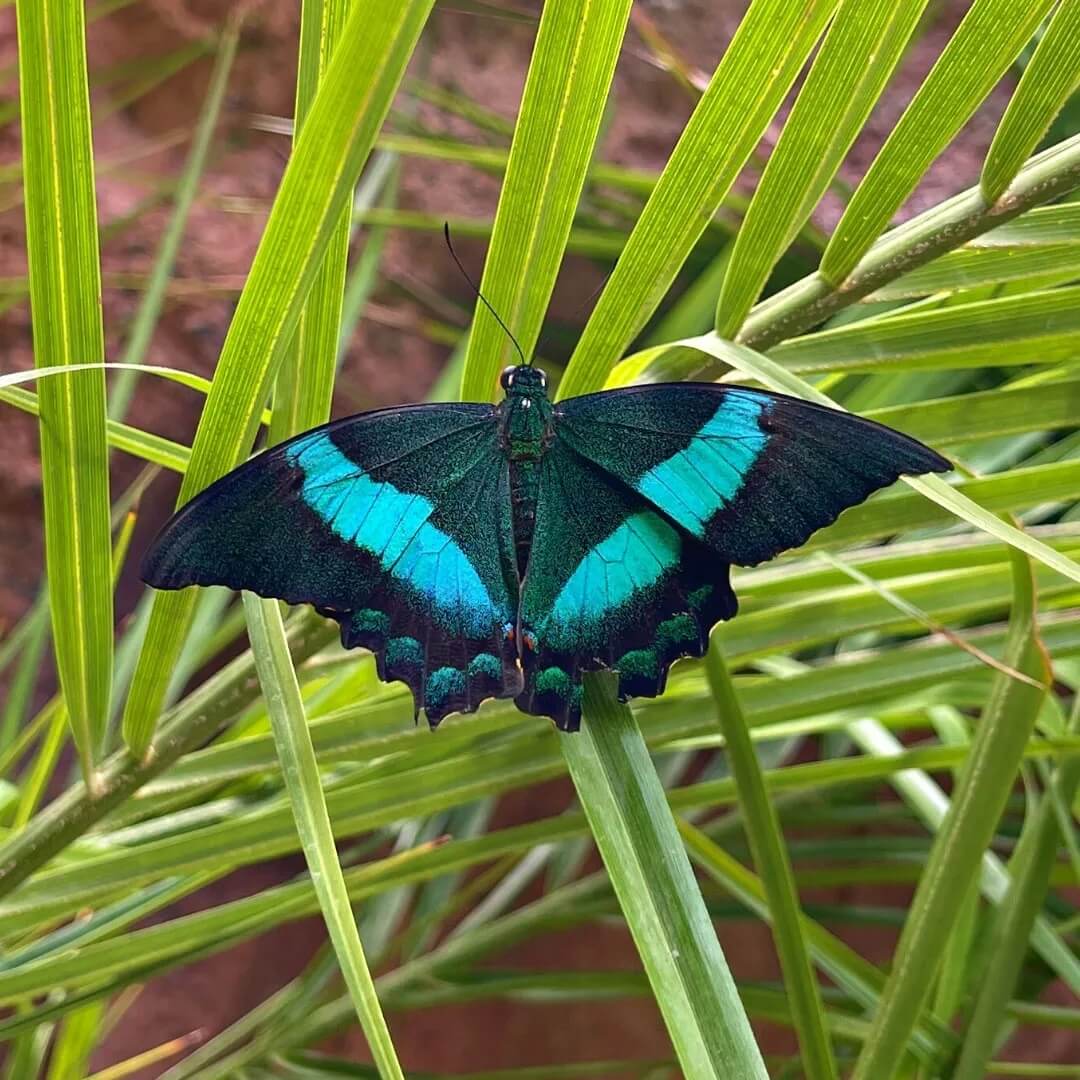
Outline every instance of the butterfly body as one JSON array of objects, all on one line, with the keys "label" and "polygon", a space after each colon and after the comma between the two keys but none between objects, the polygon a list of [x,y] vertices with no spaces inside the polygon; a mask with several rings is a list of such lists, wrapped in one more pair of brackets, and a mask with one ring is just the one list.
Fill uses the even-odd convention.
[{"label": "butterfly body", "polygon": [[508,463],[515,545],[519,576],[524,576],[531,547],[539,492],[541,459],[554,437],[553,420],[554,409],[548,397],[543,372],[531,367],[522,367],[520,376],[505,379],[506,397],[496,408],[500,432],[500,444]]},{"label": "butterfly body", "polygon": [[213,583],[307,604],[339,622],[343,645],[372,650],[382,679],[405,681],[433,727],[449,712],[474,710],[485,697],[513,697],[524,712],[551,717],[565,731],[579,726],[582,673],[602,667],[617,671],[621,698],[661,694],[670,665],[681,656],[703,656],[711,627],[738,610],[729,581],[730,565],[752,565],[793,546],[898,475],[948,469],[950,463],[913,439],[856,417],[765,391],[711,384],[662,384],[605,392],[552,404],[540,369],[523,365],[504,371],[499,405],[455,404],[402,407],[350,417],[307,432],[258,455],[192,500],[167,524],[143,564],[144,580],[161,589]]}]

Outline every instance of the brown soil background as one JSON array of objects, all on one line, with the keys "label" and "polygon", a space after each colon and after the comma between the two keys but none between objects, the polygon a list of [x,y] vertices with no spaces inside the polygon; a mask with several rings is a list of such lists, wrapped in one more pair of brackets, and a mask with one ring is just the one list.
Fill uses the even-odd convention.
[{"label": "brown soil background", "polygon": [[[229,210],[243,199],[264,207],[275,192],[289,147],[285,138],[252,130],[251,113],[291,116],[299,3],[268,0],[252,19],[234,70],[213,156],[184,238],[175,273],[179,280],[226,283],[243,280],[265,221],[265,213]],[[656,1008],[642,1000],[567,1007],[497,1003],[425,1010],[390,1020],[406,1068],[457,1071],[615,1057],[666,1058],[671,1054]],[[318,920],[306,920],[178,970],[150,983],[92,1059],[96,1069],[188,1032],[218,1032],[301,970],[324,936]],[[418,332],[424,312],[409,290],[466,299],[467,291],[436,236],[400,231],[391,236],[375,301],[356,333],[339,386],[335,414],[422,398],[448,353]],[[203,59],[133,104],[114,109],[107,91],[94,93],[99,210],[103,226],[130,214],[158,178],[178,175],[205,90],[210,61]],[[530,24],[482,16],[446,5],[438,7],[426,32],[431,80],[514,117],[535,32]],[[36,425],[31,419],[6,408],[0,413],[4,466],[0,474],[0,627],[12,624],[33,600],[42,571],[40,485]],[[692,101],[669,75],[648,63],[641,40],[631,29],[616,77],[616,108],[603,146],[606,160],[656,170],[663,165],[691,109]],[[234,5],[223,0],[142,0],[90,25],[90,70],[161,54],[216,31]],[[211,374],[230,319],[233,296],[202,291],[169,299],[146,361]],[[716,65],[746,3],[660,0],[642,6],[687,62],[707,73]],[[499,184],[464,167],[410,158],[403,164],[401,206],[452,215],[491,215]],[[845,178],[857,181],[969,4],[939,2],[935,24],[915,47],[849,158]],[[569,969],[636,968],[638,963],[625,931],[606,927],[551,936],[494,959],[498,965]],[[1000,86],[905,208],[904,217],[973,183],[1009,90]],[[197,398],[149,377],[141,383],[130,416],[133,424],[188,443],[197,419]],[[147,272],[170,211],[167,205],[148,210],[102,250],[105,275]],[[724,948],[739,977],[770,980],[778,974],[769,937],[760,925],[745,923],[723,931]],[[247,869],[162,913],[173,916],[255,891],[299,871],[295,858]],[[1,371],[33,365],[28,305],[22,301],[0,315]],[[505,798],[498,822],[528,821],[566,805],[570,792],[560,783]],[[9,203],[0,216],[0,277],[25,274],[23,207]],[[103,300],[109,358],[118,358],[138,297],[134,291],[107,286]],[[569,259],[552,307],[566,317],[577,311],[599,282],[595,267]],[[172,507],[176,483],[161,477],[144,500],[133,551],[139,552]],[[1008,1047],[1010,1058],[1065,1062],[1079,1053],[1061,1035],[1021,1040]],[[0,12],[0,70],[15,71],[14,15]],[[868,931],[851,943],[879,963],[891,955],[891,935]],[[0,163],[19,160],[17,125],[0,130]],[[828,896],[846,902],[902,902],[905,897],[879,891]],[[759,1031],[771,1051],[794,1049],[788,1033],[762,1025]],[[116,454],[113,481],[117,492],[135,476],[137,465]],[[335,1042],[333,1049],[365,1060],[364,1044],[355,1031]],[[130,575],[123,581],[117,613],[128,615],[139,591]],[[482,246],[461,239],[458,249],[472,268],[482,265]],[[425,107],[423,118],[458,136],[468,130]],[[827,229],[835,219],[836,208],[826,201],[817,219]]]}]

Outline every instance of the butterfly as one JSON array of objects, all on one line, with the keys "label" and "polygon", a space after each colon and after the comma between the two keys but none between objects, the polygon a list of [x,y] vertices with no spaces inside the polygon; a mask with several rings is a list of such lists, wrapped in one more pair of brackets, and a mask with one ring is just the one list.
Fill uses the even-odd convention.
[{"label": "butterfly", "polygon": [[552,403],[543,370],[524,363],[503,371],[501,403],[426,404],[383,409],[332,421],[264,451],[205,489],[167,522],[143,561],[142,578],[158,590],[218,584],[313,607],[340,624],[342,644],[372,651],[381,680],[405,682],[433,728],[450,712],[473,712],[485,698],[513,698],[525,713],[549,717],[565,732],[579,729],[583,672],[605,667],[617,673],[619,698],[661,695],[674,660],[704,655],[712,626],[737,614],[729,567],[751,566],[802,544],[811,534],[901,475],[950,470],[949,461],[909,436],[856,416],[764,390],[709,383],[653,384],[606,391]]}]

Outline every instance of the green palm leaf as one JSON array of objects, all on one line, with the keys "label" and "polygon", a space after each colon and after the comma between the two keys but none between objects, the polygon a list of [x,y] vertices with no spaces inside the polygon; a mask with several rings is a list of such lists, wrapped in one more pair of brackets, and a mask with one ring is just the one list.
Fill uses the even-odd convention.
[{"label": "green palm leaf", "polygon": [[[1075,359],[1080,338],[1080,136],[1075,130],[1077,3],[975,1],[943,42],[938,4],[754,0],[708,79],[680,53],[679,14],[596,0],[545,4],[540,14],[471,0],[418,42],[430,3],[304,3],[294,147],[213,379],[146,364],[104,364],[87,85],[126,103],[216,48],[202,41],[105,71],[86,70],[80,5],[18,1],[21,104],[0,105],[0,123],[21,115],[24,165],[0,171],[9,206],[26,199],[30,274],[0,282],[4,307],[31,302],[36,368],[0,374],[0,403],[41,417],[47,573],[31,611],[0,635],[0,672],[13,687],[0,715],[0,992],[6,1076],[123,1075],[141,1062],[169,1079],[401,1074],[422,1009],[448,1005],[476,1048],[471,1075],[488,1080],[563,1075],[932,1077],[1063,1073],[1071,1064],[993,1059],[1019,1026],[1048,1049],[1080,1028],[1080,1008],[1043,1003],[1050,986],[1080,987],[1072,893],[1080,849],[1069,813],[1080,763],[1080,386]],[[419,731],[404,687],[379,683],[370,656],[340,650],[323,619],[228,595],[138,597],[133,615],[113,627],[112,573],[124,563],[145,475],[108,505],[108,453],[181,474],[186,499],[252,450],[326,418],[342,344],[359,320],[387,320],[387,298],[408,291],[418,330],[452,353],[432,397],[489,399],[513,347],[482,303],[469,313],[403,274],[398,245],[451,221],[455,234],[489,240],[482,290],[530,354],[542,334],[562,396],[638,382],[698,378],[753,382],[839,406],[902,429],[949,454],[957,474],[881,492],[773,563],[733,572],[741,614],[722,629],[723,656],[676,664],[663,697],[618,705],[601,678],[589,683],[583,733],[564,737],[501,702]],[[286,925],[322,914],[331,940],[300,973],[194,1050],[149,1031],[137,1057],[105,1064],[105,1037],[143,986]],[[105,276],[104,287],[146,288],[134,325],[107,328],[137,362],[179,283],[191,304],[205,287],[171,270],[188,210],[220,199],[199,178],[216,163],[229,60],[258,46],[230,23],[152,274]],[[647,1063],[621,1044],[541,1058],[525,1040],[517,1068],[492,1069],[501,1031],[477,1026],[473,1002],[519,1009],[522,1027],[603,1002],[653,1008],[669,1039]],[[438,61],[452,20],[463,20],[478,55],[488,33],[533,50],[521,102],[475,101]],[[964,191],[889,227],[992,90],[1011,97],[985,160]],[[632,140],[607,138],[631,120],[620,96],[645,61],[690,117],[663,168],[638,168]],[[130,380],[148,373],[179,383],[204,412],[193,446],[162,437],[136,409],[120,421]],[[410,171],[423,162],[502,183],[497,211],[418,200]],[[587,324],[546,315],[556,278],[586,260],[609,279]],[[552,931],[585,941],[616,926],[638,950],[639,969],[567,962]],[[304,854],[308,872],[225,900],[199,891],[270,859]],[[909,103],[852,193],[847,157],[896,94]],[[749,928],[776,944],[776,982],[755,983],[737,948]],[[322,1052],[328,1038],[356,1039],[360,1021],[378,1064],[347,1062]],[[765,1056],[754,1042],[761,1023],[789,1030],[795,1055]],[[61,691],[34,712],[53,640]],[[927,76],[914,80],[905,54],[938,43]],[[69,731],[84,761],[84,778],[62,773]],[[101,242],[126,241],[138,213],[100,229]],[[342,299],[351,227],[364,238]],[[123,373],[107,419],[104,372]],[[258,128],[292,135],[292,121],[258,117]],[[126,5],[104,0],[85,12],[87,23]],[[367,333],[374,392],[381,335]],[[172,184],[155,183],[145,207],[173,197]],[[880,964],[844,943],[872,939]],[[447,1075],[430,1040],[430,1080]],[[126,695],[124,730],[109,729]]]}]

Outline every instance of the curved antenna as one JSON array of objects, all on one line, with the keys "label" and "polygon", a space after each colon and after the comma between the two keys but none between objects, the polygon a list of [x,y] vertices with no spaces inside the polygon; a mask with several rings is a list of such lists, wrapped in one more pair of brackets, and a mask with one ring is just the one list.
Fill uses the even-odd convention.
[{"label": "curved antenna", "polygon": [[457,267],[476,295],[493,316],[512,342],[521,360],[523,366],[531,366],[531,361],[527,360],[518,342],[506,324],[482,293],[465,268],[454,250],[451,240],[449,223],[444,221],[444,237],[451,256]]}]

